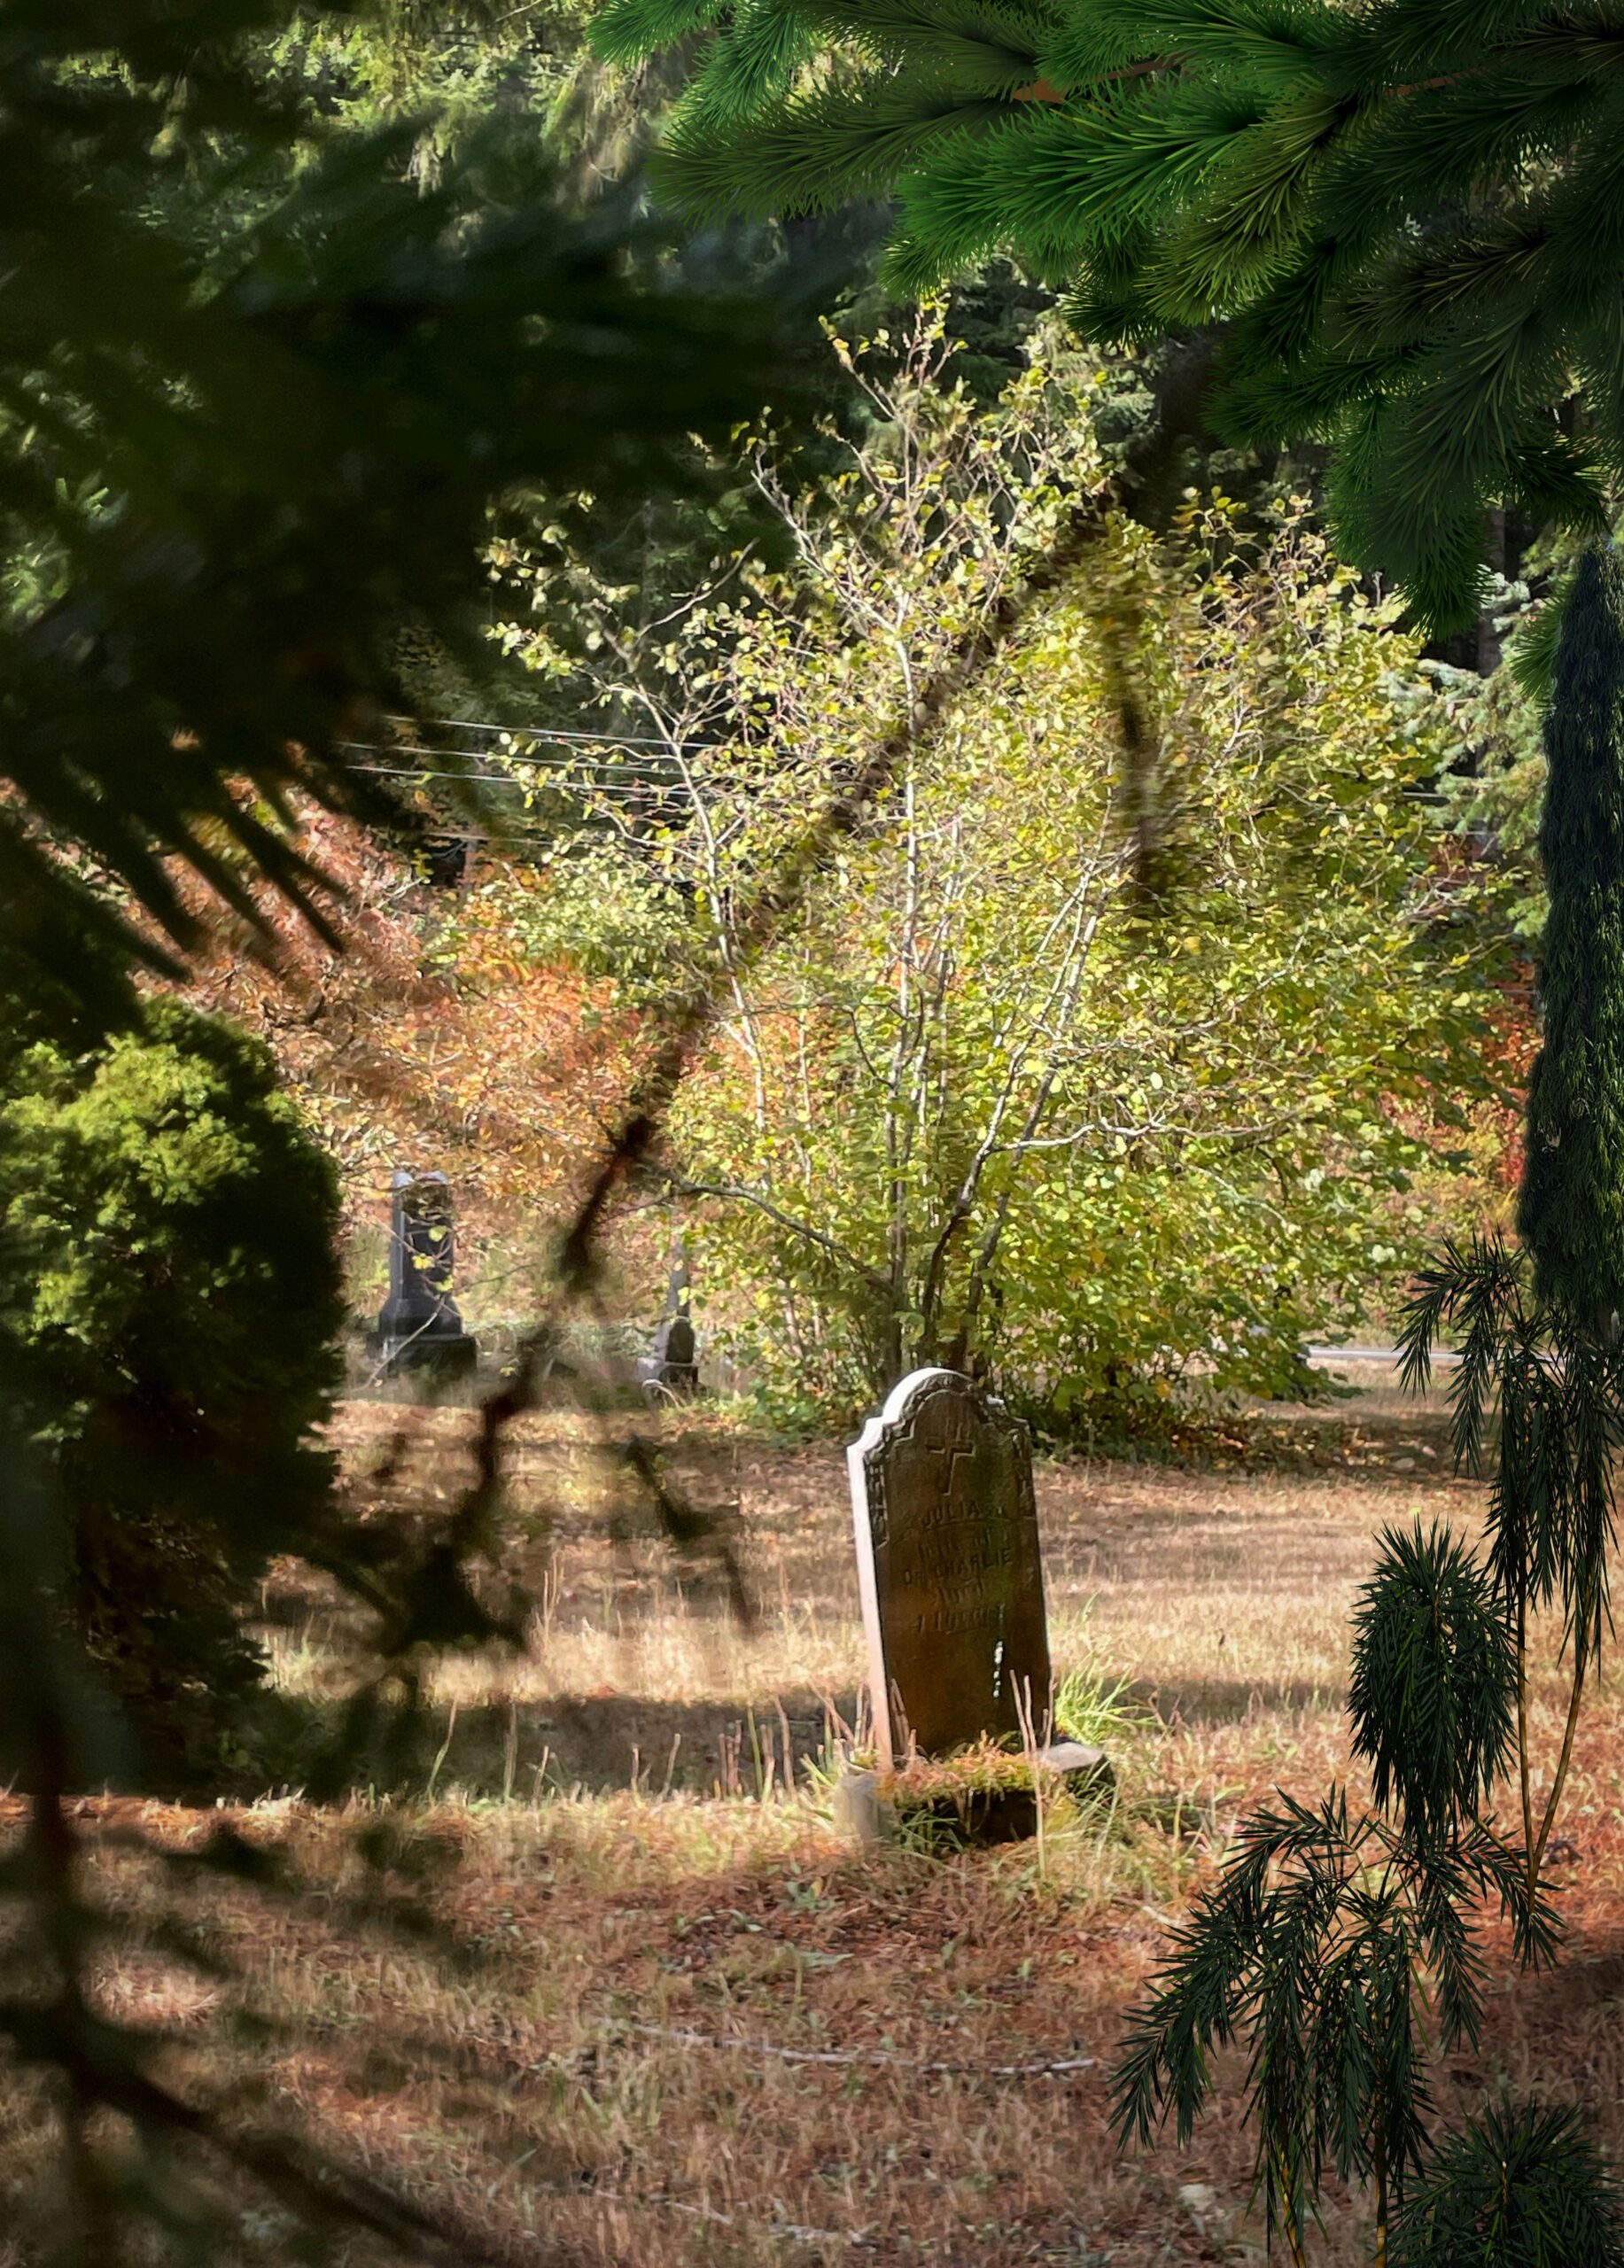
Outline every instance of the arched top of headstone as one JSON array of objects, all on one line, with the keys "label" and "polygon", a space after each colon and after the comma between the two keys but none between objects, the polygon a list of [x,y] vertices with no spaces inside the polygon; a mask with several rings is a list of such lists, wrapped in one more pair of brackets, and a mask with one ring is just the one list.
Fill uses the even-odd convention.
[{"label": "arched top of headstone", "polygon": [[982,1737],[1020,1736],[1023,1712],[1037,1738],[1045,1737],[1051,1681],[1030,1441],[1025,1427],[997,1400],[960,1372],[933,1366],[903,1379],[847,1452],[878,1748],[887,1764],[910,1746],[937,1756]]},{"label": "arched top of headstone", "polygon": [[876,1542],[884,1542],[893,1472],[911,1468],[910,1446],[921,1449],[962,1444],[967,1451],[974,1449],[977,1437],[1003,1445],[1019,1472],[1012,1476],[1016,1492],[1031,1497],[1030,1440],[1025,1426],[1008,1413],[1004,1404],[962,1372],[939,1366],[927,1366],[911,1373],[892,1388],[879,1413],[869,1420],[848,1455],[850,1464],[861,1460],[866,1480],[867,1510]]}]

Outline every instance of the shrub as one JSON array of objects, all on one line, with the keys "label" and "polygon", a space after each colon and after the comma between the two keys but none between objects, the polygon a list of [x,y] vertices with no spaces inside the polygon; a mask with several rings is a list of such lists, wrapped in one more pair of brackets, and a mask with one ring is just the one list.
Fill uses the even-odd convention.
[{"label": "shrub", "polygon": [[337,1384],[340,1300],[334,1175],[276,1085],[270,1053],[228,1025],[165,999],[144,1006],[139,1026],[77,1057],[49,1039],[17,1048],[0,1112],[0,1346],[23,1427],[47,1455],[65,1539],[61,1604],[138,1736],[148,1776],[181,1777],[221,1763],[264,1666],[241,1620],[270,1551],[322,1526],[330,1493],[330,1457],[314,1436]]}]

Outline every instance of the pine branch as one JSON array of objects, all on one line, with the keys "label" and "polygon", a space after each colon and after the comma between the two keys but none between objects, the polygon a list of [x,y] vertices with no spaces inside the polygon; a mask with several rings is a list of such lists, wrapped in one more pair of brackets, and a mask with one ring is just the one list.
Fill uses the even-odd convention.
[{"label": "pine branch", "polygon": [[1018,246],[1039,263],[1075,260],[1086,247],[1134,238],[1169,217],[1183,183],[1196,178],[1230,146],[1235,134],[1257,116],[1255,102],[1202,88],[1146,84],[1116,91],[1084,113],[1049,109],[1016,113],[1005,129],[978,143],[934,152],[898,183],[908,234],[947,273],[964,267],[998,244]]},{"label": "pine branch", "polygon": [[1202,320],[1216,309],[1230,311],[1287,268],[1309,225],[1313,185],[1344,122],[1340,106],[1324,89],[1313,89],[1234,136],[1203,183],[1204,196],[1171,235],[1150,283],[1154,301],[1171,320]]},{"label": "pine branch", "polygon": [[[1236,338],[1215,377],[1213,425],[1235,446],[1325,440],[1336,533],[1348,558],[1403,585],[1416,619],[1435,633],[1472,618],[1482,596],[1485,509],[1505,505],[1587,532],[1604,524],[1608,474],[1624,478],[1624,12],[1611,0],[1575,13],[1550,0],[1383,0],[1355,11],[1321,0],[1056,0],[1012,11],[1007,0],[821,0],[820,66],[875,66],[835,98],[733,114],[707,146],[689,125],[672,159],[672,189],[688,211],[804,211],[899,190],[904,216],[886,273],[893,287],[922,290],[998,250],[1074,288],[1074,315],[1115,338],[1233,317]],[[1589,414],[1582,449],[1556,423],[1576,375]]]},{"label": "pine branch", "polygon": [[726,12],[727,0],[607,0],[591,18],[587,35],[593,51],[603,61],[629,66],[645,61],[661,50],[718,23]]},{"label": "pine branch", "polygon": [[1429,0],[1419,8],[1410,0],[1380,0],[1380,4],[1340,18],[1335,28],[1335,66],[1350,83],[1400,87],[1478,68],[1494,50],[1521,37],[1550,13],[1549,0]]},{"label": "pine branch", "polygon": [[930,67],[936,60],[951,61],[959,54],[971,59],[978,50],[1004,54],[1020,64],[1027,80],[1035,75],[1042,47],[1065,18],[1049,0],[799,0],[808,16],[831,41],[850,45],[874,59]]},{"label": "pine branch", "polygon": [[1277,94],[1294,94],[1318,67],[1321,41],[1336,25],[1335,12],[1300,0],[1091,0],[1091,4],[1074,8],[1045,55],[1045,69],[1061,85],[1077,89],[1108,79],[1132,65],[1153,60],[1162,68],[1185,62],[1245,74],[1254,85]]},{"label": "pine branch", "polygon": [[741,0],[724,36],[711,44],[686,99],[685,108],[689,117],[714,119],[720,124],[749,117],[761,104],[788,92],[798,70],[815,50],[817,30],[800,8],[780,0]]},{"label": "pine branch", "polygon": [[714,221],[732,213],[765,216],[828,211],[851,199],[885,193],[903,167],[932,142],[988,128],[1021,113],[1011,103],[970,95],[951,82],[903,89],[876,79],[843,90],[823,91],[788,101],[754,122],[719,130],[703,115],[681,114],[650,164],[650,179],[658,195],[695,221]]},{"label": "pine branch", "polygon": [[1570,143],[1606,106],[1612,89],[1595,81],[1554,81],[1536,66],[1536,56],[1514,47],[1499,58],[1479,58],[1473,71],[1434,83],[1372,91],[1359,108],[1358,127],[1342,177],[1327,187],[1332,206],[1340,206],[1351,192],[1395,220],[1407,210],[1430,210],[1468,197],[1485,177],[1511,181],[1528,158]]}]

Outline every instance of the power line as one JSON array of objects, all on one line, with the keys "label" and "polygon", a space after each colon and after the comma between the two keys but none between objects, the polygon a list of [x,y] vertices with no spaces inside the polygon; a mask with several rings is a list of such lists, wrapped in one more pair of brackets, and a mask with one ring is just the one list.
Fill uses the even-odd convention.
[{"label": "power line", "polygon": [[652,748],[697,752],[713,750],[725,742],[672,740],[664,736],[609,733],[596,734],[572,727],[504,726],[475,720],[392,717],[389,721],[413,726],[425,724],[436,729],[479,731],[485,733],[509,734],[519,738],[583,742],[589,744]]},{"label": "power line", "polygon": [[[531,795],[538,791],[524,781],[462,772],[426,771],[417,767],[395,767],[350,763],[343,767],[360,776],[391,777],[418,781],[447,781]],[[560,795],[574,792],[582,796],[602,796],[653,802],[680,788],[680,782],[659,783],[640,780],[616,781],[585,781],[560,779],[554,785]]]},{"label": "power line", "polygon": [[[561,769],[570,761],[578,760],[573,743],[568,755],[555,759],[534,752],[433,749],[416,744],[383,744],[346,740],[334,744],[348,751],[381,756],[455,757],[470,765],[490,762],[500,753],[501,760]],[[616,770],[640,777],[670,777],[670,766],[657,767],[653,760],[646,757],[627,757],[615,765]]]}]

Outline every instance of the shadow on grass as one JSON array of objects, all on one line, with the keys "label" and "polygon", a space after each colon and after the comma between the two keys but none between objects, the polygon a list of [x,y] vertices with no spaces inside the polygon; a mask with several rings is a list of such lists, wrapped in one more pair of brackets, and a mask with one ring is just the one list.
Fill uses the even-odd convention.
[{"label": "shadow on grass", "polygon": [[[599,1692],[459,1705],[391,1703],[346,1720],[346,1704],[282,1695],[272,1697],[256,1776],[261,1788],[298,1789],[325,1801],[359,1793],[532,1802],[547,1794],[639,1792],[760,1797],[805,1785],[807,1765],[821,1761],[841,1733],[857,1723],[859,1695],[848,1688],[828,1697],[801,1686],[751,1704],[711,1698],[686,1703],[639,1693]],[[1340,1693],[1312,1682],[1208,1679],[1171,1683],[1137,1680],[1125,1697],[1169,1725],[1232,1725],[1255,1714],[1340,1706]]]},{"label": "shadow on grass", "polygon": [[[275,1728],[267,1743],[270,1782],[331,1798],[353,1792],[386,1793],[421,1799],[453,1792],[478,1800],[534,1801],[544,1794],[612,1792],[635,1788],[645,1793],[763,1796],[804,1784],[806,1763],[820,1759],[839,1730],[820,1694],[800,1688],[753,1705],[712,1700],[682,1704],[644,1696],[607,1693],[457,1706],[392,1705],[346,1723],[346,1705],[276,1697]],[[854,1724],[859,1697],[850,1690],[830,1696],[842,1724]]]},{"label": "shadow on grass", "polygon": [[1138,1680],[1128,1689],[1133,1700],[1154,1712],[1169,1727],[1183,1724],[1218,1725],[1242,1722],[1255,1713],[1340,1708],[1343,1697],[1340,1689],[1327,1682],[1307,1680],[1244,1680],[1201,1679],[1173,1682]]},{"label": "shadow on grass", "polygon": [[[343,1704],[279,1697],[272,1781],[330,1799],[359,1792],[531,1802],[547,1794],[640,1792],[760,1797],[805,1785],[806,1765],[821,1761],[842,1728],[855,1724],[859,1697],[849,1689],[829,1696],[839,1720],[830,1718],[823,1695],[799,1687],[753,1705],[714,1699],[682,1703],[641,1694],[600,1693],[447,1706],[392,1705],[346,1732]],[[1131,1689],[1131,1697],[1169,1724],[1233,1724],[1260,1712],[1322,1709],[1340,1697],[1308,1681],[1208,1681],[1168,1684],[1144,1681]]]}]

